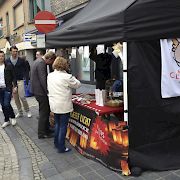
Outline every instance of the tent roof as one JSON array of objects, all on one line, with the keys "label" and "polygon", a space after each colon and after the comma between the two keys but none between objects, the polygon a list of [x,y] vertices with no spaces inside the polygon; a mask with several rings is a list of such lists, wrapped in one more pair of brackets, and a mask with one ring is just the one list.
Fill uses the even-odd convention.
[{"label": "tent roof", "polygon": [[73,46],[88,45],[105,43],[110,43],[120,41],[127,41],[156,39],[165,38],[176,37],[180,37],[180,1],[178,0],[135,0],[91,0],[85,8],[84,8],[71,19],[65,23],[55,31],[50,33],[46,35],[46,47],[62,47]]}]

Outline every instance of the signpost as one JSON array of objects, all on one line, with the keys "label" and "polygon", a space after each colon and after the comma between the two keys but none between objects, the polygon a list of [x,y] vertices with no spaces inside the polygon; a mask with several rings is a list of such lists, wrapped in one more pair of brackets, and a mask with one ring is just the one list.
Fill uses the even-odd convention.
[{"label": "signpost", "polygon": [[56,18],[51,12],[45,11],[40,11],[35,17],[35,26],[39,32],[43,33],[47,33],[52,31],[56,28],[57,24],[56,22]]}]

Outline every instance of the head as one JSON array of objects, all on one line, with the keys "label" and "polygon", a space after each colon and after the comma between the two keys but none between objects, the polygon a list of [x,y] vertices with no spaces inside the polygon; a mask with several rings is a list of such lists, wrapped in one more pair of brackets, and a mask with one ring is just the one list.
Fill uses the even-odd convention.
[{"label": "head", "polygon": [[26,61],[26,56],[21,56],[22,59]]},{"label": "head", "polygon": [[42,58],[44,54],[43,51],[39,50],[36,52],[36,59],[41,58]]},{"label": "head", "polygon": [[14,59],[16,59],[18,56],[18,48],[16,46],[12,46],[10,49],[11,54]]},{"label": "head", "polygon": [[5,59],[5,55],[3,51],[0,51],[0,64],[4,63]]},{"label": "head", "polygon": [[54,61],[56,58],[56,54],[54,52],[51,51],[47,52],[44,56],[44,57],[46,64],[51,65],[52,65]]},{"label": "head", "polygon": [[65,71],[63,70],[68,71],[70,66],[70,65],[68,60],[62,57],[57,57],[54,62],[53,65],[53,69],[57,70],[58,71]]}]

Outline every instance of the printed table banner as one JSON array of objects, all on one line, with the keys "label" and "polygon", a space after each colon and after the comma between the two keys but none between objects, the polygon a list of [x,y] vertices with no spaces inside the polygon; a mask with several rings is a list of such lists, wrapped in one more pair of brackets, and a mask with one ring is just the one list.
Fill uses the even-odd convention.
[{"label": "printed table banner", "polygon": [[180,39],[176,38],[178,39],[164,39],[160,40],[161,50],[162,67],[161,76],[161,92],[162,98],[168,98],[173,97],[180,96]]},{"label": "printed table banner", "polygon": [[94,159],[113,170],[122,172],[125,176],[130,174],[127,161],[128,155],[128,144],[129,146],[128,137],[128,130],[123,128],[127,126],[126,122],[122,121],[112,120],[108,120],[102,116],[98,116],[94,111],[87,108],[74,103],[74,110],[71,114],[66,136],[70,143],[83,155],[89,158]]}]

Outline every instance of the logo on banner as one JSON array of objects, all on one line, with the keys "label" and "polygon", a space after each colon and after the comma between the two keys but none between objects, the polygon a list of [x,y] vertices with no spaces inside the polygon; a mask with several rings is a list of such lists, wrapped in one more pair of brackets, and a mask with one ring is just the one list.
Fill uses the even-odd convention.
[{"label": "logo on banner", "polygon": [[160,40],[161,48],[162,71],[161,80],[161,90],[162,98],[167,98],[180,96],[180,39],[176,38],[177,39],[166,39]]},{"label": "logo on banner", "polygon": [[96,142],[98,149],[102,154],[107,155],[109,150],[111,149],[109,149],[110,143],[110,139],[108,135],[108,131],[107,124],[103,122],[100,118],[101,117],[97,117],[96,120],[93,125],[91,137],[93,137],[95,142]]},{"label": "logo on banner", "polygon": [[180,67],[180,43],[178,39],[172,39],[172,46],[173,58],[179,67]]}]

